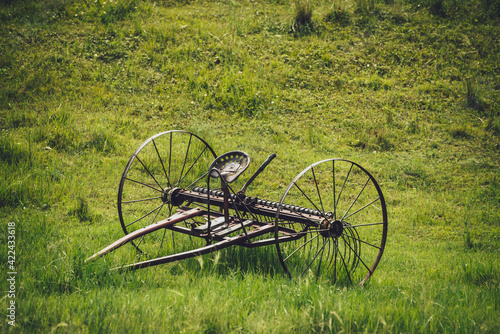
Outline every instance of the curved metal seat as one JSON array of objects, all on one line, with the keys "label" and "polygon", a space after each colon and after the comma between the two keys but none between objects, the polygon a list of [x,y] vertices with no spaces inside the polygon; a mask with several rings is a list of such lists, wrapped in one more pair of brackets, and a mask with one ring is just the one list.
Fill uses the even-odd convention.
[{"label": "curved metal seat", "polygon": [[210,172],[210,176],[213,178],[217,178],[220,176],[228,183],[235,181],[247,168],[250,162],[250,158],[248,154],[244,152],[240,151],[231,151],[220,156],[215,159],[209,168]]}]

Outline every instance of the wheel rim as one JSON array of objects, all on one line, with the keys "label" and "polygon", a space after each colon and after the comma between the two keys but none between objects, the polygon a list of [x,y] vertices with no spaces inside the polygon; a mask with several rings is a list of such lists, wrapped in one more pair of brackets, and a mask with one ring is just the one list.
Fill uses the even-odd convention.
[{"label": "wheel rim", "polygon": [[[329,159],[312,164],[296,176],[286,189],[282,197],[277,211],[275,235],[279,260],[288,276],[293,277],[303,277],[311,274],[329,278],[335,282],[357,283],[362,284],[372,275],[380,260],[385,247],[387,232],[387,214],[385,202],[381,189],[372,175],[356,163],[341,159]],[[293,207],[310,208],[316,215],[310,216],[301,210],[295,210],[303,222],[289,221],[284,216],[285,209],[294,211]],[[297,239],[292,241],[278,242],[286,236],[280,231],[280,226],[295,230]]]},{"label": "wheel rim", "polygon": [[[179,188],[184,189],[191,189],[206,182],[206,177],[210,164],[216,157],[214,150],[202,139],[192,133],[177,130],[160,133],[146,140],[134,153],[126,166],[120,182],[118,193],[118,210],[120,222],[123,230],[126,234],[170,216],[176,212],[177,206],[182,203],[170,203],[168,194]],[[203,246],[205,240],[162,229],[146,235],[132,243],[140,252],[156,256],[172,254]],[[202,217],[186,220],[181,226],[189,228],[193,225],[204,224]]]}]

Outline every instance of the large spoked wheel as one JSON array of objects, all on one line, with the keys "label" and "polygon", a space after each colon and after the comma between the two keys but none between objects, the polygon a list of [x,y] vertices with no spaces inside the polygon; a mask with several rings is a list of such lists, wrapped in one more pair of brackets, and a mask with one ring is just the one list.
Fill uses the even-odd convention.
[{"label": "large spoked wheel", "polygon": [[[118,210],[120,222],[124,232],[127,234],[173,215],[181,203],[172,203],[170,194],[178,188],[191,190],[195,187],[205,185],[209,167],[216,155],[213,149],[203,140],[194,134],[183,131],[167,131],[156,135],[145,141],[134,153],[127,164],[121,179],[118,192]],[[174,230],[161,229],[135,240],[133,244],[140,252],[155,256],[165,256],[204,246],[205,241]],[[189,229],[194,225],[200,225],[204,223],[203,217],[195,217],[182,223],[181,228]]]},{"label": "large spoked wheel", "polygon": [[[279,259],[286,273],[292,277],[302,277],[312,275],[326,277],[335,282],[356,283],[362,284],[372,275],[380,260],[385,247],[387,232],[387,214],[385,201],[381,190],[374,177],[358,164],[342,159],[330,159],[315,163],[296,176],[286,189],[281,199],[276,216],[276,243]],[[290,229],[296,232],[290,234]]]}]

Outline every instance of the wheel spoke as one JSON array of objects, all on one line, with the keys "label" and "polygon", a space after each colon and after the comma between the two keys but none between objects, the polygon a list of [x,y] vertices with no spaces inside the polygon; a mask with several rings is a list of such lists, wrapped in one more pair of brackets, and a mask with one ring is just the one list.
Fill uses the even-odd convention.
[{"label": "wheel spoke", "polygon": [[335,160],[332,160],[332,169],[333,187],[333,196],[334,214],[334,218],[336,221],[337,217],[337,213],[336,192],[335,175]]},{"label": "wheel spoke", "polygon": [[150,224],[153,224],[155,221],[157,217],[163,208],[165,203],[163,203],[160,207],[158,211],[157,211]]},{"label": "wheel spoke", "polygon": [[150,188],[156,191],[163,193],[163,190],[161,189],[159,189],[147,184],[140,181],[139,181],[125,177],[124,179],[129,181],[137,183]]},{"label": "wheel spoke", "polygon": [[320,192],[318,185],[318,183],[316,179],[316,174],[315,176],[314,168],[311,168],[312,173],[318,196],[320,202],[321,210],[322,212],[326,212],[325,211],[322,200]]},{"label": "wheel spoke", "polygon": [[351,165],[347,175],[344,181],[341,189],[339,193],[339,195],[336,202],[336,206],[338,206],[339,201],[341,197],[343,191],[346,183],[350,175],[352,169],[354,165],[352,162]]},{"label": "wheel spoke", "polygon": [[160,161],[166,178],[167,178],[167,183],[170,188],[171,186],[171,184],[169,176],[166,171],[164,165],[163,161],[160,154],[159,153],[157,146],[153,138],[152,142],[154,146],[155,150]]},{"label": "wheel spoke", "polygon": [[[207,147],[205,146],[201,153],[198,156],[191,166],[189,168],[182,178],[180,179],[179,184],[184,179],[191,170],[193,167],[198,161],[201,156],[202,156],[205,151]],[[189,188],[194,184],[202,177],[208,174],[208,170],[204,175],[199,178],[194,182],[187,187]]]},{"label": "wheel spoke", "polygon": [[172,243],[173,247],[173,250],[175,253],[176,249],[175,234],[173,230],[171,232]]},{"label": "wheel spoke", "polygon": [[285,262],[298,251],[308,244],[309,243],[315,239],[319,237],[319,234],[318,234],[307,241],[300,246],[296,249],[283,260]]},{"label": "wheel spoke", "polygon": [[352,216],[363,210],[371,205],[376,202],[380,200],[380,197],[378,197],[378,198],[367,204],[358,210],[349,215],[342,218],[342,220],[345,219],[347,219]]},{"label": "wheel spoke", "polygon": [[159,197],[155,197],[140,199],[136,200],[124,201],[120,202],[123,204],[127,204],[141,202],[149,201],[154,200],[160,199],[162,198],[160,195]]},{"label": "wheel spoke", "polygon": [[139,221],[150,215],[157,210],[161,208],[164,204],[163,202],[162,204],[149,212],[136,220],[126,225],[126,227],[128,227],[133,224],[134,224]]},{"label": "wheel spoke", "polygon": [[313,202],[304,192],[297,184],[298,183],[294,183],[294,184],[309,202],[313,205],[316,210],[316,211],[320,212],[320,213],[323,218],[327,218],[325,217],[324,216],[324,212],[318,209],[318,208],[314,202],[313,204]]},{"label": "wheel spoke", "polygon": [[168,175],[171,175],[171,166],[172,150],[172,146],[173,136],[172,138],[173,132],[170,133],[169,144],[169,158],[168,171]]},{"label": "wheel spoke", "polygon": [[164,233],[163,233],[161,241],[160,246],[159,248],[161,249],[163,245],[164,240],[167,229],[165,227],[164,229]]},{"label": "wheel spoke", "polygon": [[188,157],[191,144],[192,136],[193,135],[190,135],[188,145],[184,159],[183,165],[180,173],[179,178],[176,185],[178,187],[182,178],[182,177],[186,163]]},{"label": "wheel spoke", "polygon": [[[171,230],[171,242],[173,247],[173,251],[174,253],[176,249],[175,234],[173,230]],[[173,206],[173,205],[169,203],[168,206],[168,212],[169,216],[172,216]],[[168,229],[165,229],[160,246],[161,249],[163,244],[163,243],[167,230]]]},{"label": "wheel spoke", "polygon": [[316,275],[316,281],[319,278],[320,270],[322,262],[324,251],[325,246],[330,240],[329,238],[325,238],[325,241],[321,250],[321,256],[318,265],[318,269]]},{"label": "wheel spoke", "polygon": [[317,251],[314,257],[308,264],[302,273],[299,277],[302,277],[309,268],[311,265],[316,259],[319,254],[320,253],[322,252],[327,242],[327,238],[318,252]]},{"label": "wheel spoke", "polygon": [[144,234],[139,241],[136,246],[138,247],[142,242],[144,240],[145,236]]},{"label": "wheel spoke", "polygon": [[137,155],[136,158],[141,164],[147,172],[152,178],[160,188],[160,189],[164,189],[163,188],[160,184],[156,179],[152,173],[151,173],[147,167]]},{"label": "wheel spoke", "polygon": [[[341,253],[340,252],[339,250],[338,254],[340,257],[342,261],[342,263],[345,269],[347,275],[351,284],[352,284],[352,280],[350,276],[348,268],[345,262],[345,260]],[[337,248],[338,250],[338,245]]]},{"label": "wheel spoke", "polygon": [[198,181],[206,176],[209,172],[208,170],[206,173],[196,179],[196,180],[186,187],[184,188],[188,189],[192,189],[190,188],[195,185]]},{"label": "wheel spoke", "polygon": [[329,263],[331,262],[330,253],[331,253],[332,243],[332,239],[330,238],[328,238],[329,242],[328,243],[328,253],[325,260],[325,265],[327,265],[326,269],[327,271],[330,267]]},{"label": "wheel spoke", "polygon": [[350,243],[349,243],[345,240],[343,236],[341,236],[345,243],[350,249],[353,253],[365,267],[370,273],[371,275],[372,273],[371,269],[367,266],[363,260],[355,250],[351,247]]},{"label": "wheel spoke", "polygon": [[353,206],[357,201],[358,199],[365,189],[370,180],[370,178],[368,178],[362,189],[359,193],[355,199],[351,204],[347,211],[345,212],[343,216],[340,220],[343,220],[349,212]]},{"label": "wheel spoke", "polygon": [[369,226],[382,225],[386,224],[383,222],[379,223],[369,223],[365,224],[351,225],[345,225],[344,228],[349,228],[347,229],[353,228]]},{"label": "wheel spoke", "polygon": [[335,252],[334,269],[334,279],[336,282],[337,265],[337,256],[339,251],[338,248],[338,241],[339,240],[335,239],[334,252]]},{"label": "wheel spoke", "polygon": [[[165,227],[162,237],[159,249],[162,249],[165,236],[166,232],[167,229]],[[172,206],[169,202],[168,207],[168,215],[169,217],[172,216]],[[159,212],[161,210],[160,208]],[[159,211],[157,214],[158,215]],[[155,218],[156,220],[156,217]]]},{"label": "wheel spoke", "polygon": [[363,240],[359,238],[357,238],[347,234],[342,234],[342,235],[350,238],[359,242],[363,243],[367,245],[375,248],[380,250],[381,248],[381,247],[374,245]]}]

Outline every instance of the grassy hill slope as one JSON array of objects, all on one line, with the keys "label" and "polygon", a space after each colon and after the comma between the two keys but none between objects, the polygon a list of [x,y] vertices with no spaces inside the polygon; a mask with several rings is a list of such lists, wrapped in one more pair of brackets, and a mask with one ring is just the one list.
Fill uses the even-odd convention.
[{"label": "grassy hill slope", "polygon": [[[8,272],[16,271],[15,296],[0,300],[6,317],[10,301],[15,301],[15,328],[2,320],[0,327],[5,332],[274,332],[499,332],[500,315],[500,33],[498,1],[448,1],[444,0],[297,2],[281,0],[271,1],[92,1],[54,0],[50,1],[7,1],[0,5],[0,211],[2,250],[2,290],[9,291]],[[385,253],[372,279],[362,287],[331,283],[327,277],[306,277],[298,281],[285,279],[273,246],[251,250],[232,248],[187,261],[121,274],[108,269],[142,258],[128,245],[102,260],[87,265],[83,260],[123,235],[116,212],[116,191],[126,162],[141,143],[155,133],[172,129],[189,130],[207,141],[218,154],[241,149],[252,156],[247,178],[271,152],[279,155],[247,192],[273,201],[280,198],[289,182],[308,165],[327,158],[340,157],[355,161],[370,171],[381,185],[389,209],[389,234]]]}]

